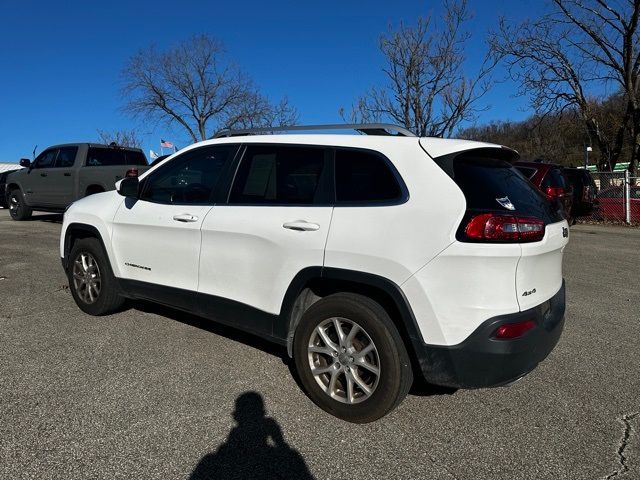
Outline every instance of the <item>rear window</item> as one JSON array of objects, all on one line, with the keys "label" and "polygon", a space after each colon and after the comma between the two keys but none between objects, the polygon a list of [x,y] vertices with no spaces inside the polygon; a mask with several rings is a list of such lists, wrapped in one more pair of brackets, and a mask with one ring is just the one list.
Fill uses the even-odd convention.
[{"label": "rear window", "polygon": [[490,157],[485,154],[477,155],[471,153],[461,155],[451,158],[443,158],[435,160],[453,179],[465,195],[468,212],[490,212],[512,213],[527,216],[531,216],[541,219],[547,224],[563,220],[562,214],[519,170],[502,160]]},{"label": "rear window", "polygon": [[132,165],[143,166],[147,165],[146,156],[140,151],[112,148],[102,148],[90,147],[87,156],[86,166],[113,166]]},{"label": "rear window", "polygon": [[530,167],[516,166],[515,168],[525,175],[526,177],[530,179],[534,176],[537,171],[537,169]]}]

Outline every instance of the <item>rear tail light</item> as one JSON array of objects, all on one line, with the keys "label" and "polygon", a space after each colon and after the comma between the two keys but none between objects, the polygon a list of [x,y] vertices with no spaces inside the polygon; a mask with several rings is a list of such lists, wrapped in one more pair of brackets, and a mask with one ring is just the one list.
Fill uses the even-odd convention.
[{"label": "rear tail light", "polygon": [[505,340],[514,339],[520,337],[530,330],[534,328],[537,324],[532,320],[528,320],[520,322],[504,324],[497,328],[493,335],[496,339]]},{"label": "rear tail light", "polygon": [[562,187],[547,187],[545,190],[545,194],[551,199],[556,199],[564,196],[565,194],[565,189]]},{"label": "rear tail light", "polygon": [[133,168],[126,171],[125,177],[129,178],[132,177],[138,177],[138,169],[134,168]]},{"label": "rear tail light", "polygon": [[545,232],[545,226],[542,220],[532,217],[525,217],[493,213],[485,213],[471,217],[466,226],[464,232],[467,239],[472,241],[494,243],[494,242],[505,243],[519,243],[539,241],[543,239]]}]

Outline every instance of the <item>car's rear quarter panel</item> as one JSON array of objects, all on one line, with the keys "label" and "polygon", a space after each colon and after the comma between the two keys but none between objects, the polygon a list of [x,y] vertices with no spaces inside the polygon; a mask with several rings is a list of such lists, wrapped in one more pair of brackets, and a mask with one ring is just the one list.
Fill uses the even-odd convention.
[{"label": "car's rear quarter panel", "polygon": [[335,206],[325,253],[325,266],[366,272],[384,277],[400,285],[454,241],[453,233],[464,212],[464,197],[458,188],[449,178],[420,148],[416,138],[412,141],[384,142],[376,149],[391,160],[406,184],[409,194],[409,201],[400,205],[382,206]]}]

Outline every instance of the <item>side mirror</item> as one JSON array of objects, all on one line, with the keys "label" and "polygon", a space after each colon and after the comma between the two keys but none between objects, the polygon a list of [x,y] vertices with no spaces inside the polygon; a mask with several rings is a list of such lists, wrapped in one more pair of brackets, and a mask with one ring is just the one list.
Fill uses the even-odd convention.
[{"label": "side mirror", "polygon": [[31,162],[30,160],[26,158],[22,158],[21,160],[20,158],[19,165],[22,167],[26,168],[30,168],[31,164]]},{"label": "side mirror", "polygon": [[117,190],[120,195],[127,197],[138,198],[139,190],[139,182],[138,177],[125,177],[124,179],[120,180],[119,185]]}]

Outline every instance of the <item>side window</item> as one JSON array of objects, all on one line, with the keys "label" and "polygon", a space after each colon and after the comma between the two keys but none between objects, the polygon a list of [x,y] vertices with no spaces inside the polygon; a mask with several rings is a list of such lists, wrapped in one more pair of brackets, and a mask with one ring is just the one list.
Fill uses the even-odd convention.
[{"label": "side window", "polygon": [[564,176],[560,170],[556,169],[551,169],[544,178],[541,184],[541,188],[544,189],[550,187],[556,187],[565,188],[567,187]]},{"label": "side window", "polygon": [[43,152],[38,156],[34,162],[34,168],[53,168],[55,160],[58,149],[51,149]]},{"label": "side window", "polygon": [[127,165],[126,161],[124,151],[116,148],[111,148],[89,147],[87,155],[86,166],[116,166]]},{"label": "side window", "polygon": [[149,177],[145,179],[141,199],[157,203],[182,205],[195,204],[207,204],[211,202],[212,193],[227,163],[231,161],[238,147],[234,144],[215,147],[206,147],[178,156]]},{"label": "side window", "polygon": [[59,153],[57,157],[56,163],[56,167],[64,168],[68,168],[73,166],[75,162],[76,155],[79,147],[64,147],[59,149]]},{"label": "side window", "polygon": [[313,147],[270,145],[268,146],[248,146],[242,160],[234,181],[229,202],[235,204],[251,204],[308,205],[318,201],[322,191],[321,184],[321,179],[325,166],[325,149]]},{"label": "side window", "polygon": [[399,199],[401,195],[401,189],[395,176],[386,161],[380,156],[372,152],[344,149],[336,149],[335,164],[336,186],[336,202],[386,202]]}]

